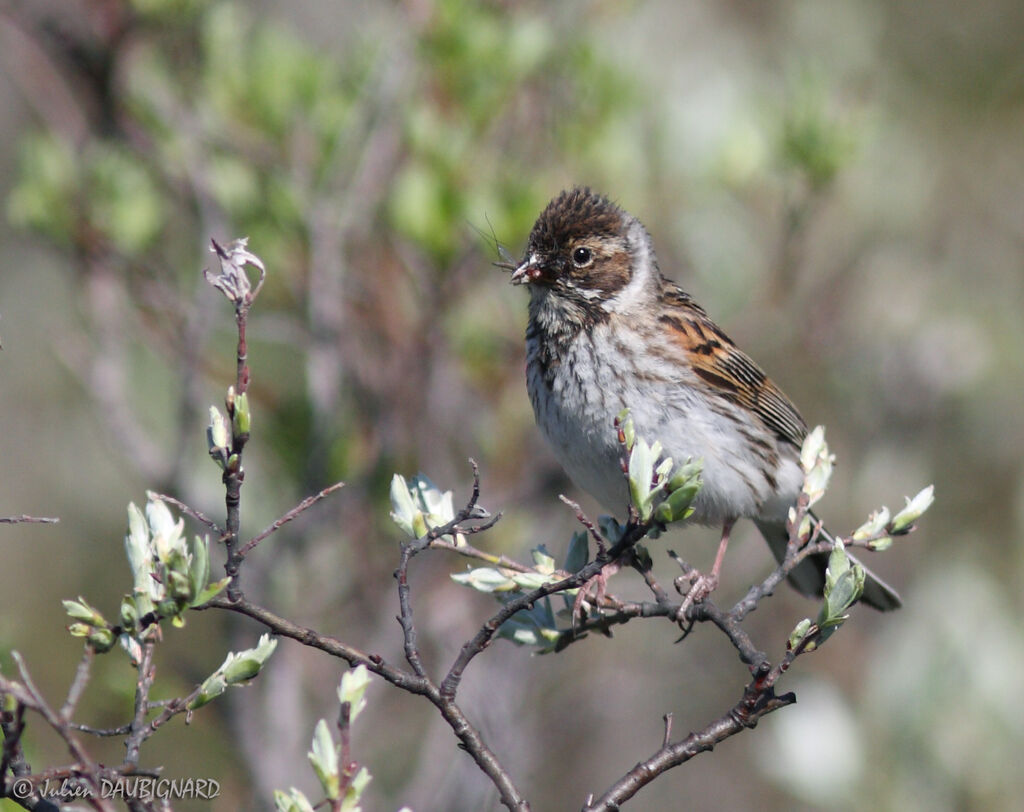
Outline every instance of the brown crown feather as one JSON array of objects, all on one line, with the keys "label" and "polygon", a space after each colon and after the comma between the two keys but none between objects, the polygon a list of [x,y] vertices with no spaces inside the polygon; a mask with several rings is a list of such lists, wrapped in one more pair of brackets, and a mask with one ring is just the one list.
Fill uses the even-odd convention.
[{"label": "brown crown feather", "polygon": [[576,187],[564,191],[552,200],[538,218],[531,232],[529,243],[532,249],[544,252],[555,252],[581,238],[598,235],[616,236],[621,233],[625,222],[623,211],[607,198],[591,191],[589,187]]}]

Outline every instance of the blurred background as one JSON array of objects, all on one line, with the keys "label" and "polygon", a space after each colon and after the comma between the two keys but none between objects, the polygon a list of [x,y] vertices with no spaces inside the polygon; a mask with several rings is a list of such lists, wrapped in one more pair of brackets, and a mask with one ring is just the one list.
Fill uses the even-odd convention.
[{"label": "blurred background", "polygon": [[[122,548],[127,505],[152,489],[172,494],[216,518],[224,513],[219,471],[206,456],[207,411],[234,378],[234,326],[228,303],[202,280],[210,240],[247,236],[269,272],[249,325],[254,429],[246,454],[242,533],[255,534],[304,496],[340,479],[348,486],[265,543],[247,562],[245,589],[281,614],[401,663],[394,581],[399,533],[387,517],[390,476],[421,471],[465,500],[473,456],[481,465],[484,505],[507,516],[478,546],[523,559],[541,542],[560,560],[576,523],[556,495],[581,496],[554,463],[534,426],[523,378],[526,295],[493,266],[496,239],[518,257],[537,212],[564,186],[592,184],[641,218],[652,232],[663,270],[691,292],[827,434],[839,465],[820,513],[840,533],[934,481],[938,500],[919,532],[869,563],[902,591],[906,608],[886,617],[862,608],[822,650],[800,660],[781,685],[801,701],[655,782],[632,802],[635,809],[1014,809],[1023,792],[1024,717],[1017,683],[1023,670],[1024,392],[1024,6],[1013,0],[718,2],[234,2],[215,0],[0,0],[0,473],[0,514],[59,515],[59,526],[0,526],[0,667],[11,674],[10,649],[21,650],[42,690],[58,702],[80,657],[59,600],[82,595],[113,617],[131,579]],[[660,745],[667,711],[678,735],[702,727],[737,701],[747,675],[725,638],[705,627],[677,646],[677,628],[652,619],[543,657],[500,640],[471,666],[462,702],[536,810],[575,809]],[[141,755],[173,777],[215,777],[224,790],[216,802],[180,802],[180,809],[269,809],[272,789],[294,786],[320,797],[305,756],[316,719],[336,715],[335,687],[345,665],[284,640],[262,678],[156,734]],[[354,734],[354,755],[375,775],[364,809],[481,810],[497,808],[497,797],[430,706],[375,679]],[[425,658],[436,674],[495,607],[491,599],[450,581],[466,564],[439,552],[416,559],[412,587]],[[257,625],[206,611],[164,635],[155,697],[182,695],[219,665],[228,649],[255,645]],[[79,721],[110,727],[127,721],[135,674],[118,651],[98,659]],[[757,643],[777,658],[791,628],[817,606],[786,589],[764,603],[748,622]],[[771,566],[764,543],[746,526],[728,553],[720,598],[738,597]],[[672,580],[669,546],[700,568],[711,565],[715,532],[691,529],[650,545],[659,577]],[[31,718],[28,757],[35,770],[67,761],[66,750]],[[100,761],[120,763],[120,744],[89,743]],[[636,575],[621,574],[610,591],[642,596]]]}]

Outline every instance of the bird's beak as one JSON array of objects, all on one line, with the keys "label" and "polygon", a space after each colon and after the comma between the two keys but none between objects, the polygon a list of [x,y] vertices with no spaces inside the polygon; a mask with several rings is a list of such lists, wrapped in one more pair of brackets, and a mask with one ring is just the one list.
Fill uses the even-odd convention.
[{"label": "bird's beak", "polygon": [[531,253],[529,257],[514,270],[511,276],[511,282],[515,285],[527,284],[537,279],[540,275],[539,258],[536,253]]}]

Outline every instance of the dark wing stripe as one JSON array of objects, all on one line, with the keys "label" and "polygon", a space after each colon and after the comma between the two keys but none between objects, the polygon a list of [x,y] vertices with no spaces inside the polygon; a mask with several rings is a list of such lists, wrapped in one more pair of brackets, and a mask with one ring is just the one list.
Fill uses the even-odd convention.
[{"label": "dark wing stripe", "polygon": [[799,447],[807,431],[805,422],[791,402],[750,357],[735,347],[728,337],[687,294],[667,281],[663,300],[677,312],[660,316],[660,321],[668,326],[673,344],[687,354],[691,370],[724,399],[748,408],[771,430],[782,440]]},{"label": "dark wing stripe", "polygon": [[706,367],[694,365],[693,371],[700,377],[708,383],[722,391],[723,396],[727,397],[731,400],[744,400],[743,395],[737,396],[738,388],[735,382],[729,378],[717,374],[713,370]]}]

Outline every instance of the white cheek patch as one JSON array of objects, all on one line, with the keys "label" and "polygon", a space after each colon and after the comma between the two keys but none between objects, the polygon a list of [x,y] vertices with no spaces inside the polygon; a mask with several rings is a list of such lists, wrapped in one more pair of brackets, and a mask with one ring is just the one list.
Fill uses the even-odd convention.
[{"label": "white cheek patch", "polygon": [[629,282],[606,302],[606,309],[612,312],[623,312],[650,299],[650,284],[657,276],[658,272],[649,237],[643,225],[638,221],[634,221],[630,226],[627,237],[632,257],[632,272]]}]

